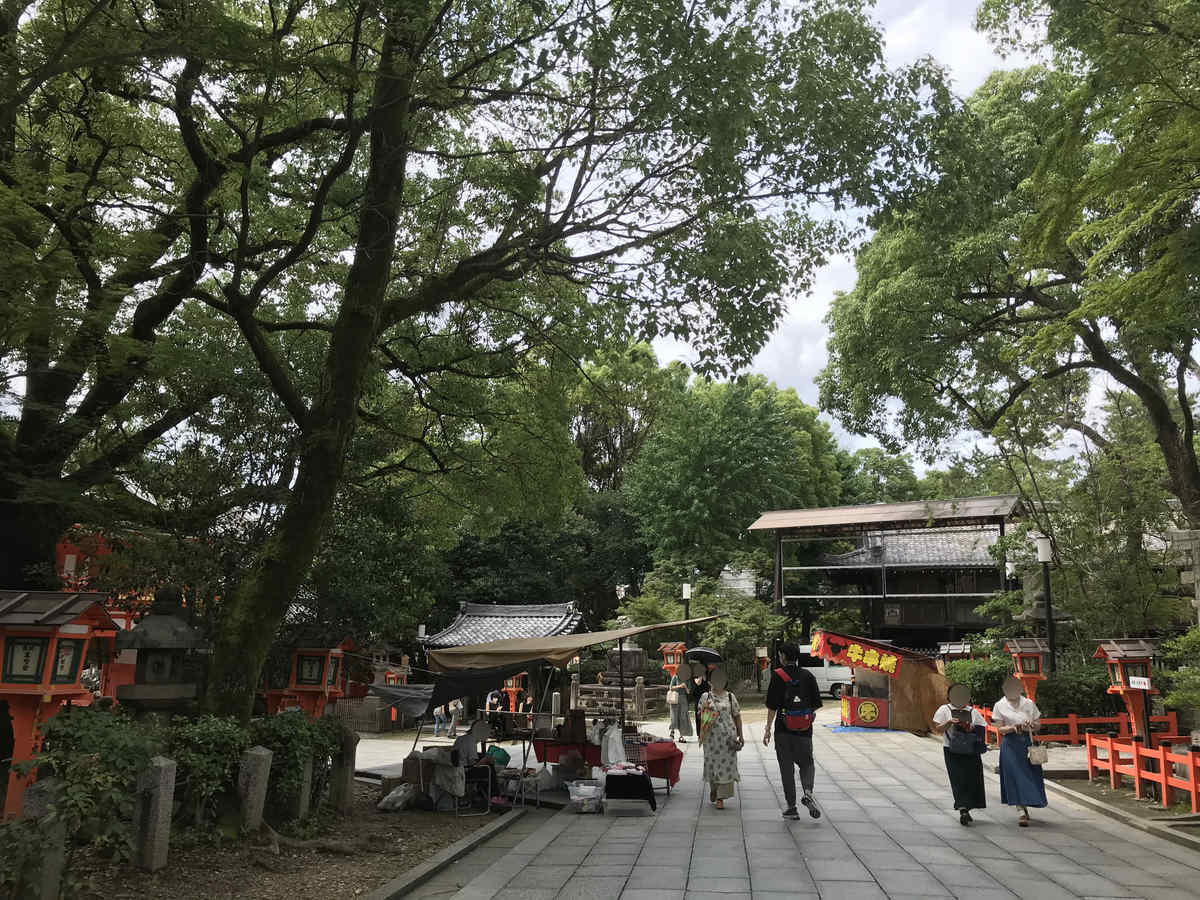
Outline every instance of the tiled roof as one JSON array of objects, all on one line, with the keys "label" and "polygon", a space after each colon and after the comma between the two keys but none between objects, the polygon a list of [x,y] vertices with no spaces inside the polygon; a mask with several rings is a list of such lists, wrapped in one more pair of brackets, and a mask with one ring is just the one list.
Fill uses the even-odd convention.
[{"label": "tiled roof", "polygon": [[458,647],[505,639],[550,637],[574,632],[582,620],[582,613],[575,609],[574,603],[529,605],[480,604],[465,602],[460,605],[459,615],[446,629],[425,639],[426,647]]},{"label": "tiled roof", "polygon": [[878,567],[884,564],[891,566],[982,567],[994,568],[999,564],[988,550],[997,543],[999,533],[996,528],[943,530],[933,529],[924,531],[875,533],[864,536],[866,546],[844,554],[823,554],[821,563],[832,567]]},{"label": "tiled roof", "polygon": [[[71,622],[87,612],[94,605],[98,605],[104,618],[108,619],[104,606],[105,595],[101,593],[0,591],[0,625],[11,626],[60,626]],[[107,621],[108,627],[116,627]]]}]

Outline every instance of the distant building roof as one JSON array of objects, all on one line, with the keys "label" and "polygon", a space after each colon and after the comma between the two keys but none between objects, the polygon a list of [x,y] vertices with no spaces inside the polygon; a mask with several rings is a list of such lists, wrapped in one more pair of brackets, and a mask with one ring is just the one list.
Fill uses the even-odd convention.
[{"label": "distant building roof", "polygon": [[583,617],[573,603],[530,605],[481,604],[465,602],[460,605],[459,615],[447,628],[426,638],[424,642],[427,647],[458,647],[505,639],[550,637],[575,632]]},{"label": "distant building roof", "polygon": [[988,552],[999,540],[999,530],[987,528],[969,529],[932,529],[927,531],[873,532],[865,536],[867,546],[842,554],[822,554],[822,563],[831,567],[862,568],[877,568],[883,565],[911,567],[965,567],[996,568],[999,562]]},{"label": "distant building roof", "polygon": [[69,623],[98,607],[104,625],[109,628],[116,628],[104,608],[105,595],[101,593],[36,591],[31,592],[11,591],[0,591],[0,626],[48,626],[55,627]]},{"label": "distant building roof", "polygon": [[939,642],[937,652],[939,656],[961,657],[970,656],[972,652],[972,644],[969,642],[963,642]]},{"label": "distant building roof", "polygon": [[773,511],[765,513],[750,526],[748,530],[780,530],[792,535],[835,535],[862,531],[919,529],[955,525],[996,525],[1013,516],[1021,505],[1017,495],[1000,495],[949,500],[926,501]]}]

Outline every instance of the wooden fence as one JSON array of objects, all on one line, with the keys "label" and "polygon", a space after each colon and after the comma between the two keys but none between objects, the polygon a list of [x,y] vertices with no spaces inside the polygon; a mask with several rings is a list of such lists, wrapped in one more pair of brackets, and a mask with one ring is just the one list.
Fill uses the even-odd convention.
[{"label": "wooden fence", "polygon": [[1122,776],[1133,778],[1136,797],[1142,799],[1147,783],[1156,785],[1158,795],[1164,808],[1170,807],[1174,802],[1176,791],[1182,791],[1190,796],[1192,813],[1200,813],[1200,749],[1174,754],[1165,742],[1153,749],[1144,748],[1142,742],[1086,733],[1085,742],[1089,780],[1094,780],[1100,771],[1108,772],[1111,789],[1121,787]]},{"label": "wooden fence", "polygon": [[[1110,717],[1083,717],[1072,714],[1059,718],[1041,718],[1041,732],[1033,736],[1037,742],[1050,742],[1076,745],[1083,744],[1088,729],[1108,731],[1117,730],[1119,738],[1129,738],[1132,734],[1128,713],[1123,713]],[[1165,716],[1150,716],[1151,728],[1156,724],[1165,724],[1166,730],[1152,732],[1151,739],[1155,743],[1177,737],[1186,743],[1189,737],[1178,735],[1178,723],[1176,711],[1169,711]],[[1000,742],[996,727],[992,723],[992,710],[987,707],[980,707],[987,724],[987,741],[994,743]]]}]

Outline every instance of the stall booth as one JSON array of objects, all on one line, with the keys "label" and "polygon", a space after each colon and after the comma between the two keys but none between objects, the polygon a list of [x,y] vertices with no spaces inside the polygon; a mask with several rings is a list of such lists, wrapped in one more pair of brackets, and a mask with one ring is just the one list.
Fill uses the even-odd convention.
[{"label": "stall booth", "polygon": [[944,703],[950,680],[937,671],[936,661],[928,655],[863,638],[826,631],[813,632],[810,654],[853,669],[854,689],[840,699],[842,725],[928,732],[935,710]]},{"label": "stall booth", "polygon": [[[11,759],[13,765],[33,759],[40,747],[40,725],[55,715],[64,704],[92,702],[92,694],[80,684],[81,670],[89,653],[107,660],[116,628],[104,605],[104,594],[93,593],[0,591],[0,728],[5,728],[11,715]],[[35,776],[19,777],[8,763],[3,763],[3,819],[20,815],[25,789]],[[0,733],[0,743],[7,744],[6,736]]]},{"label": "stall booth", "polygon": [[1158,639],[1136,638],[1119,638],[1101,640],[1093,658],[1102,659],[1106,663],[1110,679],[1108,693],[1120,695],[1129,714],[1132,733],[1145,739],[1149,747],[1151,738],[1148,733],[1150,696],[1159,693],[1151,684],[1151,661],[1158,655],[1159,643]]},{"label": "stall booth", "polygon": [[273,715],[289,709],[301,709],[312,719],[321,718],[328,704],[346,696],[345,653],[354,649],[353,641],[347,639],[335,648],[299,648],[293,651],[288,688],[266,691],[267,713]]},{"label": "stall booth", "polygon": [[1044,673],[1049,656],[1049,644],[1041,638],[1012,638],[1005,641],[1004,650],[1012,656],[1014,667],[1014,675],[1022,682],[1026,696],[1032,701],[1036,702],[1036,692],[1038,683],[1046,677]]}]

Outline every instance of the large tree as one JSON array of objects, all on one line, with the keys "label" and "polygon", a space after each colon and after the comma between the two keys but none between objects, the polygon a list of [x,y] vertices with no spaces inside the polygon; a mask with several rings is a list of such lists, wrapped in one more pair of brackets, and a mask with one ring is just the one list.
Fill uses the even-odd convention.
[{"label": "large tree", "polygon": [[[430,375],[452,372],[486,380],[516,376],[527,353],[579,355],[613,333],[690,337],[707,371],[747,362],[762,343],[789,296],[847,235],[828,208],[869,203],[898,186],[910,162],[925,72],[885,72],[879,37],[857,0],[779,7],[774,4],[591,3],[578,0],[452,0],[395,4],[232,3],[203,0],[186,5],[73,0],[60,5],[6,3],[0,29],[0,196],[4,299],[0,331],[7,397],[0,443],[0,534],[9,549],[6,580],[23,581],[28,563],[45,559],[77,500],[105,485],[122,484],[122,469],[197,413],[223,414],[227,385],[250,380],[266,387],[291,455],[271,530],[221,606],[209,694],[212,706],[245,714],[269,643],[319,547],[359,421],[391,414],[386,383],[403,385],[428,410]],[[442,465],[419,419],[407,435],[437,471]],[[207,352],[181,360],[169,350],[206,344]],[[470,419],[436,424],[470,434]],[[408,406],[387,427],[403,431]]]},{"label": "large tree", "polygon": [[984,3],[980,20],[1004,40],[1047,34],[1034,48],[1055,53],[1056,67],[994,74],[935,140],[936,183],[910,204],[893,207],[858,260],[858,283],[830,312],[830,364],[823,376],[822,401],[850,429],[917,443],[933,455],[961,427],[991,432],[1012,416],[1070,425],[1082,419],[1091,376],[1107,379],[1134,395],[1151,423],[1172,491],[1194,525],[1200,525],[1200,469],[1197,465],[1195,423],[1200,296],[1197,277],[1200,117],[1200,14],[1195,3],[1046,1]]},{"label": "large tree", "polygon": [[727,383],[693,382],[684,401],[676,405],[651,436],[628,476],[625,492],[656,560],[675,560],[692,565],[715,577],[734,554],[748,549],[746,528],[767,509],[834,505],[841,493],[836,448],[829,427],[817,419],[817,411],[801,402],[793,389],[780,390],[763,376],[752,375]]}]

